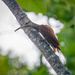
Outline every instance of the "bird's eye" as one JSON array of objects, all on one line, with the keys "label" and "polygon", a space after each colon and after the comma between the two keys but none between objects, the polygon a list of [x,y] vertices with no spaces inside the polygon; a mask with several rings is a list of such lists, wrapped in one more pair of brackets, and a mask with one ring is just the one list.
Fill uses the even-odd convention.
[{"label": "bird's eye", "polygon": [[29,21],[30,22],[26,22],[25,25],[26,25],[31,22]]}]

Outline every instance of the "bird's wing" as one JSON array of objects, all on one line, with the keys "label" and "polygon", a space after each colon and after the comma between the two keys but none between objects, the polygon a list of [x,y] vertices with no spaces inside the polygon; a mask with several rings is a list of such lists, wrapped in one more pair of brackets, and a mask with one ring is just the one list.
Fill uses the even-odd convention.
[{"label": "bird's wing", "polygon": [[49,31],[50,29],[50,32],[54,34],[54,32],[52,28],[47,25],[42,25],[45,26]]},{"label": "bird's wing", "polygon": [[46,25],[40,25],[39,28],[40,32],[44,37],[47,41],[47,42],[52,44],[54,47],[58,47],[59,45],[59,43],[54,33],[54,32],[51,27],[50,27]]}]

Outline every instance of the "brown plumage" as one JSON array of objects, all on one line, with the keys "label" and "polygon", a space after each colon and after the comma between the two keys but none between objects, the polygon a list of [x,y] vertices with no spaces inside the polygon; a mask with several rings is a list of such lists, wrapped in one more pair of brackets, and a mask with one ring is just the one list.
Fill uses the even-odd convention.
[{"label": "brown plumage", "polygon": [[57,50],[55,49],[60,50],[59,45],[59,43],[56,37],[52,28],[47,25],[39,25],[39,31],[47,41],[50,45],[51,43],[51,47],[52,46],[55,53],[55,51]]},{"label": "brown plumage", "polygon": [[57,48],[58,52],[60,50],[59,45],[59,43],[56,37],[52,28],[47,25],[38,25],[30,23],[31,24],[25,25],[27,26],[22,26],[16,29],[15,31],[17,31],[19,29],[26,27],[32,27],[37,31],[41,33],[46,40],[53,48],[54,52],[55,52]]}]

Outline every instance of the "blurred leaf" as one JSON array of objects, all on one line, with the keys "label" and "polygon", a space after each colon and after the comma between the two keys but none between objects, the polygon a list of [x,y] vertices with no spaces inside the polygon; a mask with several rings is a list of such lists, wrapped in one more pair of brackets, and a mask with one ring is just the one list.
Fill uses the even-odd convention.
[{"label": "blurred leaf", "polygon": [[24,10],[31,11],[37,13],[45,13],[46,11],[46,4],[45,0],[17,0],[18,2]]},{"label": "blurred leaf", "polygon": [[75,0],[66,0],[68,3],[75,6]]},{"label": "blurred leaf", "polygon": [[74,24],[73,24],[69,27],[74,28],[75,26]]}]

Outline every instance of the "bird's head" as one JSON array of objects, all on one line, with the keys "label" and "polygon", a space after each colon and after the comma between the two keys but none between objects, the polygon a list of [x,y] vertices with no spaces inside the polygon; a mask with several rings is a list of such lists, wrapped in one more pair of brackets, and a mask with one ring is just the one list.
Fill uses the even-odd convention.
[{"label": "bird's head", "polygon": [[24,26],[21,26],[14,31],[16,31],[25,27],[33,27],[35,29],[37,26],[37,24],[31,22],[27,22]]}]

